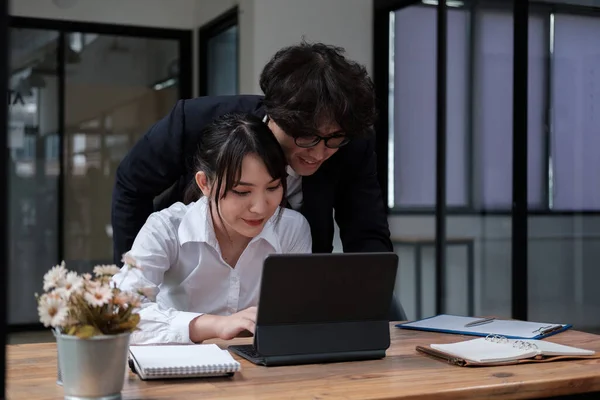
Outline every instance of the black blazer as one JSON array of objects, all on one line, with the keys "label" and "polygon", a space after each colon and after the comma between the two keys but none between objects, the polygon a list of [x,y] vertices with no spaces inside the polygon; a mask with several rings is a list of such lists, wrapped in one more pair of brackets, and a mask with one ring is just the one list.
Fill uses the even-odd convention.
[{"label": "black blazer", "polygon": [[[204,126],[220,115],[233,112],[252,113],[262,118],[265,114],[260,96],[238,96],[204,97],[179,101],[167,116],[153,125],[128,153],[117,169],[112,201],[112,221],[115,264],[120,265],[121,255],[130,249],[137,234],[150,214],[183,199],[184,191],[193,178],[193,159],[197,148],[198,138]],[[344,252],[364,252],[393,251],[383,200],[376,173],[376,156],[374,152],[374,139],[356,139],[343,147],[324,163],[314,175],[302,178],[303,205],[300,211],[308,221],[311,229],[314,252],[331,252],[334,233],[333,215],[340,229],[340,235]]]}]

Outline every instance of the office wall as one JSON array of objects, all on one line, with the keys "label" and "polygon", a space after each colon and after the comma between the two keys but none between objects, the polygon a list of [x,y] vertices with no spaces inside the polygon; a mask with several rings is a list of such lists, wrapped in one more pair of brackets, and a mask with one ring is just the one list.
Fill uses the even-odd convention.
[{"label": "office wall", "polygon": [[[299,42],[303,36],[309,41],[319,41],[344,47],[350,57],[365,65],[371,72],[372,58],[372,0],[255,0],[254,49],[254,75],[256,81],[263,66],[279,48]],[[256,93],[260,91],[257,82],[254,87]]]},{"label": "office wall", "polygon": [[309,41],[318,41],[344,47],[350,57],[365,65],[370,73],[372,64],[372,0],[306,0],[300,1],[288,0],[199,0],[200,5],[197,9],[196,21],[200,27],[226,11],[237,5],[239,10],[240,54],[240,92],[245,93],[261,94],[258,82],[260,73],[264,66],[277,50],[299,42],[304,38]]}]

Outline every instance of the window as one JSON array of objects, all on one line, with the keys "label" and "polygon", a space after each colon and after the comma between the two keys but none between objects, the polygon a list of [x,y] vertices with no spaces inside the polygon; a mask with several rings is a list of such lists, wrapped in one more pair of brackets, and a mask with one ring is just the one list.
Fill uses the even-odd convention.
[{"label": "window", "polygon": [[[474,184],[472,189],[474,193],[475,207],[479,209],[510,209],[512,201],[513,70],[513,17],[510,11],[491,9],[482,9],[476,13],[474,36],[473,117]],[[528,198],[530,208],[541,208],[546,178],[544,157],[545,137],[545,117],[544,90],[546,78],[545,58],[544,17],[532,14],[529,19],[528,100]]]},{"label": "window", "polygon": [[58,134],[51,134],[45,137],[45,156],[46,160],[54,161],[59,159],[59,152],[60,140]]},{"label": "window", "polygon": [[212,37],[208,41],[208,95],[233,95],[238,94],[238,63],[237,56],[238,50],[237,46],[238,40],[238,27],[235,25]]},{"label": "window", "polygon": [[[468,8],[448,8],[447,91],[447,163],[446,167],[447,203],[449,208],[460,209],[510,210],[512,200],[513,26],[512,12],[500,8],[479,7],[473,10]],[[390,168],[388,206],[401,210],[420,209],[431,210],[435,207],[436,157],[436,35],[437,23],[436,8],[419,5],[404,8],[391,13],[390,40],[390,143],[389,156]],[[528,151],[528,194],[530,209],[547,208],[549,181],[547,151],[547,55],[549,47],[549,15],[531,13],[529,24]]]},{"label": "window", "polygon": [[600,19],[596,17],[576,15],[556,14],[553,18],[553,42],[551,83],[552,93],[551,100],[552,108],[551,163],[552,173],[551,208],[555,210],[600,210],[600,185],[597,180],[600,173],[600,160],[598,153],[600,146],[600,40],[591,40],[600,36]]},{"label": "window", "polygon": [[[414,6],[396,11],[391,15],[394,27],[393,38],[393,108],[390,113],[393,123],[389,134],[393,136],[393,152],[390,160],[393,164],[393,185],[390,189],[389,205],[404,208],[430,208],[435,205],[436,99],[436,9],[432,7]],[[468,205],[467,172],[469,165],[467,147],[467,116],[468,14],[465,10],[451,9],[448,13],[448,106],[447,133],[448,137],[447,198],[449,206],[464,206]]]},{"label": "window", "polygon": [[234,95],[239,93],[239,81],[238,76],[239,62],[238,58],[239,48],[238,8],[234,7],[204,26],[199,31],[199,55],[200,59],[199,68],[199,95],[204,96]]}]

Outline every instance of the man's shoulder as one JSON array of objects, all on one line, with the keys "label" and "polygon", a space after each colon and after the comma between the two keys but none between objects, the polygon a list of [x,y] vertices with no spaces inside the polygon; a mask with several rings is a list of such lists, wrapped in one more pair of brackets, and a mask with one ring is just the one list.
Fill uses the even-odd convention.
[{"label": "man's shoulder", "polygon": [[341,158],[355,157],[358,156],[363,156],[374,149],[374,137],[368,137],[364,138],[356,138],[350,141],[347,145],[342,147],[339,152],[340,156],[345,156]]},{"label": "man's shoulder", "polygon": [[257,95],[231,95],[227,96],[203,96],[185,100],[184,105],[184,111],[186,118],[195,115],[199,117],[208,117],[212,119],[224,114],[237,112],[244,113],[252,113],[259,116],[265,112],[262,110],[263,102],[263,96]]},{"label": "man's shoulder", "polygon": [[356,165],[360,165],[363,161],[371,156],[374,150],[373,138],[357,138],[341,148],[329,159],[326,161],[320,169],[324,174],[335,174],[342,173],[350,169],[354,169]]}]

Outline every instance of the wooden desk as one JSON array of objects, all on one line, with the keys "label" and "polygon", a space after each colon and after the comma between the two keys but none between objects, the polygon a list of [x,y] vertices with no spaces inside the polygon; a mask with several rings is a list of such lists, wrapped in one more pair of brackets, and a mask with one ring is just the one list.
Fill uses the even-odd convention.
[{"label": "wooden desk", "polygon": [[[470,368],[453,366],[416,353],[415,346],[419,344],[448,343],[468,339],[462,336],[404,330],[391,327],[392,344],[385,359],[373,361],[282,367],[259,367],[241,359],[242,371],[231,378],[210,378],[187,380],[142,381],[129,372],[122,395],[124,399],[206,399],[210,398],[241,399],[453,399],[459,398],[512,399],[534,398],[600,391],[600,359],[595,359],[501,367]],[[7,350],[7,399],[61,399],[64,391],[56,383],[56,348],[54,343],[38,344],[10,345]],[[551,341],[600,351],[600,336],[570,330],[552,337]],[[235,339],[237,343],[250,341],[246,339]]]}]

